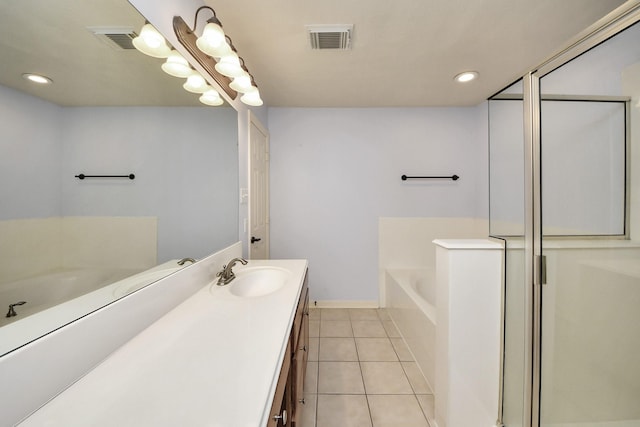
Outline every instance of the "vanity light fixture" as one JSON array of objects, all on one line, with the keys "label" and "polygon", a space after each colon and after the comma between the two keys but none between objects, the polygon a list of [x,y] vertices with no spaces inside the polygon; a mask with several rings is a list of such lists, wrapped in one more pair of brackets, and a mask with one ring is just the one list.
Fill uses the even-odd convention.
[{"label": "vanity light fixture", "polygon": [[242,95],[240,99],[244,103],[251,106],[259,106],[263,105],[263,101],[262,100],[257,89],[246,92],[244,95]]},{"label": "vanity light fixture", "polygon": [[252,78],[247,74],[246,74],[235,77],[229,86],[236,91],[241,93],[245,93],[253,88],[252,83]]},{"label": "vanity light fixture", "polygon": [[[192,30],[180,16],[174,16],[173,24],[175,34],[180,42],[198,62],[225,91],[232,99],[236,99],[238,92],[245,94],[241,98],[242,102],[248,105],[257,106],[263,104],[259,91],[252,76],[244,64],[244,60],[238,55],[230,37],[224,33],[221,22],[217,17],[214,9],[208,6],[201,6],[196,11]],[[209,10],[213,16],[209,18],[200,36],[195,33],[197,27],[199,13],[204,9]]]},{"label": "vanity light fixture", "polygon": [[215,66],[215,69],[222,74],[228,77],[232,78],[241,76],[245,73],[241,66],[239,57],[233,50],[229,54],[225,55],[220,58]]},{"label": "vanity light fixture", "polygon": [[203,76],[192,68],[186,59],[178,52],[169,45],[165,39],[149,22],[146,21],[140,32],[140,35],[132,40],[133,45],[141,52],[147,55],[157,58],[166,58],[166,60],[161,66],[163,71],[172,76],[187,79],[182,88],[190,92],[198,94],[208,94],[200,96],[200,101],[207,105],[215,106],[222,105],[224,101],[211,85],[210,86]]},{"label": "vanity light fixture", "polygon": [[479,74],[478,72],[474,71],[465,71],[455,76],[454,79],[456,82],[463,83],[469,82],[478,78]]},{"label": "vanity light fixture", "polygon": [[170,55],[171,50],[163,36],[147,21],[143,26],[140,32],[140,35],[131,40],[135,48],[146,55],[158,58],[166,58]]},{"label": "vanity light fixture", "polygon": [[193,72],[193,70],[188,62],[180,53],[175,50],[172,50],[166,60],[161,66],[162,70],[168,74],[175,77],[184,78],[188,78]]},{"label": "vanity light fixture", "polygon": [[47,84],[51,84],[53,82],[50,78],[43,75],[31,73],[23,73],[22,77],[31,82],[43,85]]},{"label": "vanity light fixture", "polygon": [[183,84],[183,88],[188,91],[194,93],[199,93],[201,94],[211,90],[215,91],[206,81],[202,75],[195,71],[193,71],[191,75],[187,77],[187,81]]},{"label": "vanity light fixture", "polygon": [[[230,47],[226,40],[226,36],[222,28],[222,24],[217,18],[215,12],[212,8],[213,17],[208,20],[202,34],[196,41],[197,47],[203,52],[215,58],[219,58],[231,52]],[[196,22],[194,22],[194,31],[197,24],[197,18],[198,12],[204,7],[200,7],[196,13]]]},{"label": "vanity light fixture", "polygon": [[205,92],[199,97],[199,101],[204,104],[211,106],[218,106],[223,105],[224,101],[220,95],[216,90],[212,89]]}]

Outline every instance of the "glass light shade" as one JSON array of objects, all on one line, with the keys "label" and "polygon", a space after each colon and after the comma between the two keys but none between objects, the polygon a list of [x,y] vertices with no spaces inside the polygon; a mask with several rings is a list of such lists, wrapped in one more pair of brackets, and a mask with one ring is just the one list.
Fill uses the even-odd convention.
[{"label": "glass light shade", "polygon": [[199,101],[204,104],[212,106],[218,106],[223,105],[224,101],[217,91],[212,89],[205,92],[199,97]]},{"label": "glass light shade", "polygon": [[183,84],[183,88],[188,91],[194,93],[203,93],[209,90],[214,90],[199,73],[194,72],[193,74],[188,77],[186,82]]},{"label": "glass light shade", "polygon": [[226,41],[225,35],[220,25],[214,22],[208,22],[205,27],[202,35],[196,41],[197,47],[203,52],[210,56],[217,58],[221,57],[229,53],[231,50]]},{"label": "glass light shade", "polygon": [[171,51],[164,38],[152,25],[147,23],[141,28],[140,35],[132,40],[134,47],[141,52],[147,55],[158,58],[167,58]]},{"label": "glass light shade", "polygon": [[176,77],[183,78],[188,78],[193,72],[193,71],[188,62],[180,53],[175,50],[172,50],[166,61],[161,66],[162,70],[168,74]]},{"label": "glass light shade", "polygon": [[243,75],[235,77],[229,85],[230,88],[236,91],[241,93],[245,93],[249,91],[253,88],[252,83],[251,77],[246,73]]},{"label": "glass light shade", "polygon": [[220,58],[219,62],[215,65],[215,69],[220,73],[228,77],[233,78],[245,74],[245,72],[241,67],[238,55],[232,52],[231,53]]},{"label": "glass light shade", "polygon": [[248,105],[253,106],[259,106],[263,105],[263,101],[260,97],[259,91],[256,87],[255,90],[250,91],[244,94],[240,99],[242,102]]}]

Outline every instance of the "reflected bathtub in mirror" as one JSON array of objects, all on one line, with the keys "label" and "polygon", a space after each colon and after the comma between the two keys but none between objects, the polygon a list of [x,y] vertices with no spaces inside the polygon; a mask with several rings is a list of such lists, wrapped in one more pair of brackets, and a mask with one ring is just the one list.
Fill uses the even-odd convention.
[{"label": "reflected bathtub in mirror", "polygon": [[143,288],[190,265],[179,265],[177,259],[164,263],[145,271],[135,274],[125,269],[116,270],[100,269],[78,269],[25,279],[11,287],[0,287],[0,300],[3,305],[17,295],[26,298],[23,305],[13,308],[17,315],[0,318],[0,355],[4,355],[24,344],[25,336],[41,337],[51,331],[53,325],[62,326],[131,293]]}]

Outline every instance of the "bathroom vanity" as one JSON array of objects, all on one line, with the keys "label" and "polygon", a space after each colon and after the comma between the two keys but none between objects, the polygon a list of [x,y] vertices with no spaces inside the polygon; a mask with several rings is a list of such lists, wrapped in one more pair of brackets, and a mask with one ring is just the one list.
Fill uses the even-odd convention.
[{"label": "bathroom vanity", "polygon": [[293,326],[290,332],[289,342],[281,368],[269,416],[269,426],[295,426],[300,420],[302,407],[305,403],[303,392],[309,345],[309,312],[308,279],[306,274],[296,310]]},{"label": "bathroom vanity", "polygon": [[296,425],[303,402],[303,386],[308,350],[308,309],[307,260],[250,260],[247,266],[234,266],[236,278],[226,286],[219,286],[213,281],[117,350],[94,369],[18,425],[25,426],[58,426],[81,425],[106,426],[172,426],[179,425],[228,427]]}]

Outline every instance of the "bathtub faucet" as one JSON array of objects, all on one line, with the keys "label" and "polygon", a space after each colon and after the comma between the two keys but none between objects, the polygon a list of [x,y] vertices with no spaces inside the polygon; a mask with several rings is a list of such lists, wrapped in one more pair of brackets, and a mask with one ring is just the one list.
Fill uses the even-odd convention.
[{"label": "bathtub faucet", "polygon": [[26,301],[22,301],[12,304],[9,305],[9,309],[6,315],[7,318],[17,316],[17,314],[14,308],[16,306],[20,306],[26,304]]},{"label": "bathtub faucet", "polygon": [[177,264],[182,266],[183,265],[187,262],[195,263],[196,261],[195,259],[191,258],[184,258],[177,262]]},{"label": "bathtub faucet", "polygon": [[236,277],[232,270],[233,266],[239,261],[242,265],[247,265],[248,261],[242,258],[235,258],[228,263],[228,264],[223,266],[223,270],[217,273],[216,276],[219,277],[217,284],[219,286],[223,286],[229,284]]}]

